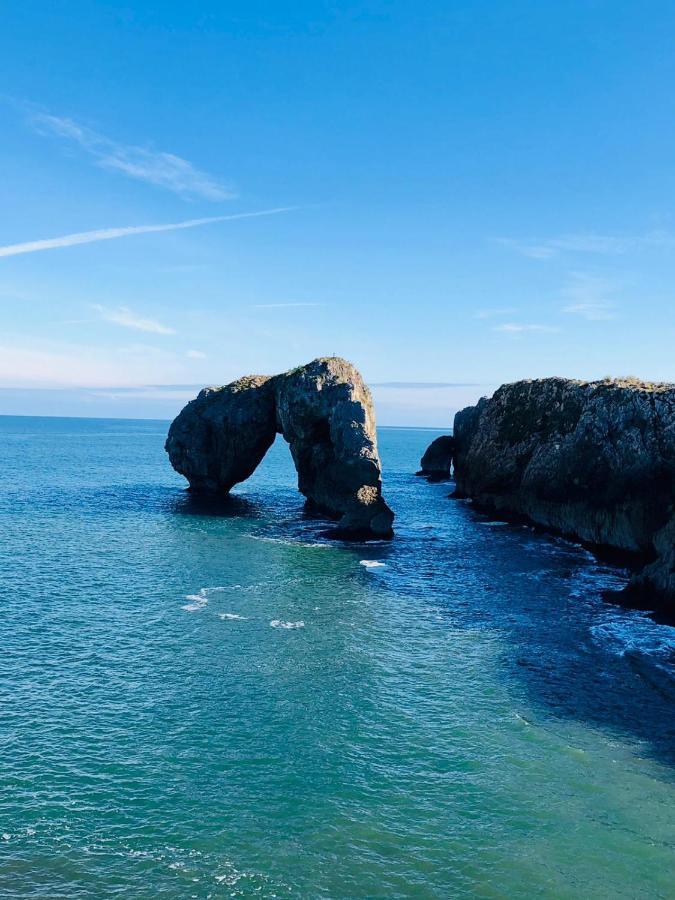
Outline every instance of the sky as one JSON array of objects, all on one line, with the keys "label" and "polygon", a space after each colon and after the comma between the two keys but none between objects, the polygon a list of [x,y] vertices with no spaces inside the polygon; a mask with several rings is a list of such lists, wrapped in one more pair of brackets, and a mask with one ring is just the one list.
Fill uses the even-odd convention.
[{"label": "sky", "polygon": [[510,380],[557,375],[589,379],[621,374],[675,382],[675,107],[675,4],[658,0],[642,5],[624,0],[443,0],[376,2],[104,2],[50,1],[5,5],[0,43],[0,414],[172,417],[203,384],[222,384],[248,373],[275,373],[327,354],[351,359],[374,389],[379,424],[447,427],[454,411]]}]

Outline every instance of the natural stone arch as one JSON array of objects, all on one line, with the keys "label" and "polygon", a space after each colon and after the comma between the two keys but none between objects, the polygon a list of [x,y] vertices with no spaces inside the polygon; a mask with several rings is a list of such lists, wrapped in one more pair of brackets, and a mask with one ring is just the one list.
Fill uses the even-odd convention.
[{"label": "natural stone arch", "polygon": [[172,466],[188,479],[192,491],[224,494],[255,471],[279,432],[288,443],[298,476],[298,489],[307,499],[308,507],[338,520],[337,530],[348,536],[391,537],[393,514],[382,497],[380,462],[377,447],[372,398],[358,371],[349,363],[339,358],[323,358],[278,376],[248,376],[221,388],[206,388],[187,405],[171,425],[166,444]]}]

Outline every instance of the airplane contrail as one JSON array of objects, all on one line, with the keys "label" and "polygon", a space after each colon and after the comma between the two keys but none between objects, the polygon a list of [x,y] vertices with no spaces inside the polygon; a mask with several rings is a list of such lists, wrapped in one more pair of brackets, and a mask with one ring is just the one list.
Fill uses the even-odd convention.
[{"label": "airplane contrail", "polygon": [[0,257],[6,257],[56,248],[67,247],[93,242],[114,239],[139,234],[185,229],[208,224],[240,219],[272,215],[297,209],[295,207],[285,207],[223,216],[193,219],[178,223],[120,227],[71,234],[59,237],[8,245],[0,247]]}]

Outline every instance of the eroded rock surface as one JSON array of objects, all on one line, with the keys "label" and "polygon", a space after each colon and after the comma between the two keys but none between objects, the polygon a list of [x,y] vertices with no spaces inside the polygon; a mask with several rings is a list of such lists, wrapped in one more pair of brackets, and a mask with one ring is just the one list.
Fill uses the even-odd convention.
[{"label": "eroded rock surface", "polygon": [[654,603],[675,608],[675,385],[647,384],[632,379],[585,382],[552,378],[504,385],[491,398],[459,412],[454,422],[456,496],[469,498],[497,513],[519,515],[537,524],[592,544],[634,554],[646,564],[633,579],[628,591],[652,596]]},{"label": "eroded rock surface", "polygon": [[248,478],[255,470],[276,437],[275,400],[273,378],[262,376],[246,376],[226,386],[204,388],[195,399],[188,403],[171,425],[165,446],[173,468],[188,479],[191,489],[197,492],[227,492],[236,484]]},{"label": "eroded rock surface", "polygon": [[440,481],[449,479],[454,455],[454,438],[450,436],[440,436],[433,441],[426,450],[420,461],[420,470],[415,474],[426,477],[431,481]]},{"label": "eroded rock surface", "polygon": [[349,363],[339,358],[322,358],[276,377],[248,376],[222,388],[207,388],[185,407],[170,427],[166,448],[173,467],[187,478],[193,491],[224,493],[251,475],[271,445],[277,432],[288,441],[297,472],[299,490],[307,499],[308,507],[337,520],[336,530],[348,537],[391,537],[393,514],[382,497],[380,462],[377,447],[372,398],[358,371]]}]

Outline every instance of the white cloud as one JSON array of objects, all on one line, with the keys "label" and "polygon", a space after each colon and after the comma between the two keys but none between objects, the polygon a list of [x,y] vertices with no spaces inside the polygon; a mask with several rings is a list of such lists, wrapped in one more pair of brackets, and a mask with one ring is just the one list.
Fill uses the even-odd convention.
[{"label": "white cloud", "polygon": [[540,324],[518,323],[504,323],[493,328],[494,331],[513,334],[518,334],[526,332],[554,333],[560,330],[555,327]]},{"label": "white cloud", "polygon": [[207,358],[207,354],[197,350],[187,350],[186,356],[190,359],[199,359],[199,360]]},{"label": "white cloud", "polygon": [[563,313],[580,316],[590,321],[606,321],[614,318],[614,303],[607,297],[616,290],[616,285],[608,279],[583,272],[573,272],[567,285],[563,288],[562,295],[569,303],[561,309]]},{"label": "white cloud", "polygon": [[131,226],[98,230],[71,234],[59,237],[8,245],[0,247],[0,257],[6,257],[49,249],[62,248],[88,243],[113,239],[139,234],[161,232],[191,228],[203,225],[239,219],[251,218],[270,215],[291,211],[294,207],[285,207],[253,212],[189,220],[178,223],[157,225]]},{"label": "white cloud", "polygon": [[155,320],[143,317],[135,313],[126,306],[122,306],[115,308],[109,308],[94,303],[91,308],[99,313],[100,317],[104,320],[130,329],[159,334],[167,335],[175,333],[175,329],[168,327]]},{"label": "white cloud", "polygon": [[305,307],[318,307],[323,306],[326,304],[315,302],[288,302],[286,303],[275,303],[257,304],[251,305],[251,309],[265,309]]},{"label": "white cloud", "polygon": [[514,307],[505,307],[501,308],[490,308],[478,310],[475,315],[475,317],[482,320],[497,318],[512,315],[519,311]]},{"label": "white cloud", "polygon": [[234,196],[231,190],[206,173],[196,168],[189,162],[176,155],[133,145],[120,144],[71,119],[38,112],[30,115],[29,122],[40,135],[55,137],[75,143],[93,158],[99,167],[120,172],[132,178],[144,181],[186,197],[195,197],[215,201],[225,200]]},{"label": "white cloud", "polygon": [[32,339],[28,344],[19,335],[13,340],[6,340],[0,347],[0,385],[7,387],[37,386],[48,387],[79,386],[96,387],[118,387],[163,382],[175,384],[183,381],[187,370],[177,354],[142,345],[119,347],[105,347],[38,340]]},{"label": "white cloud", "polygon": [[590,302],[574,304],[563,308],[563,313],[579,315],[591,321],[604,321],[613,319],[612,306],[610,303],[597,301],[598,302]]},{"label": "white cloud", "polygon": [[549,259],[566,252],[587,254],[618,255],[649,247],[675,247],[675,234],[663,231],[654,231],[641,235],[607,235],[591,233],[580,233],[564,235],[559,237],[541,240],[523,240],[504,238],[498,239],[500,243],[527,257],[535,259]]}]

